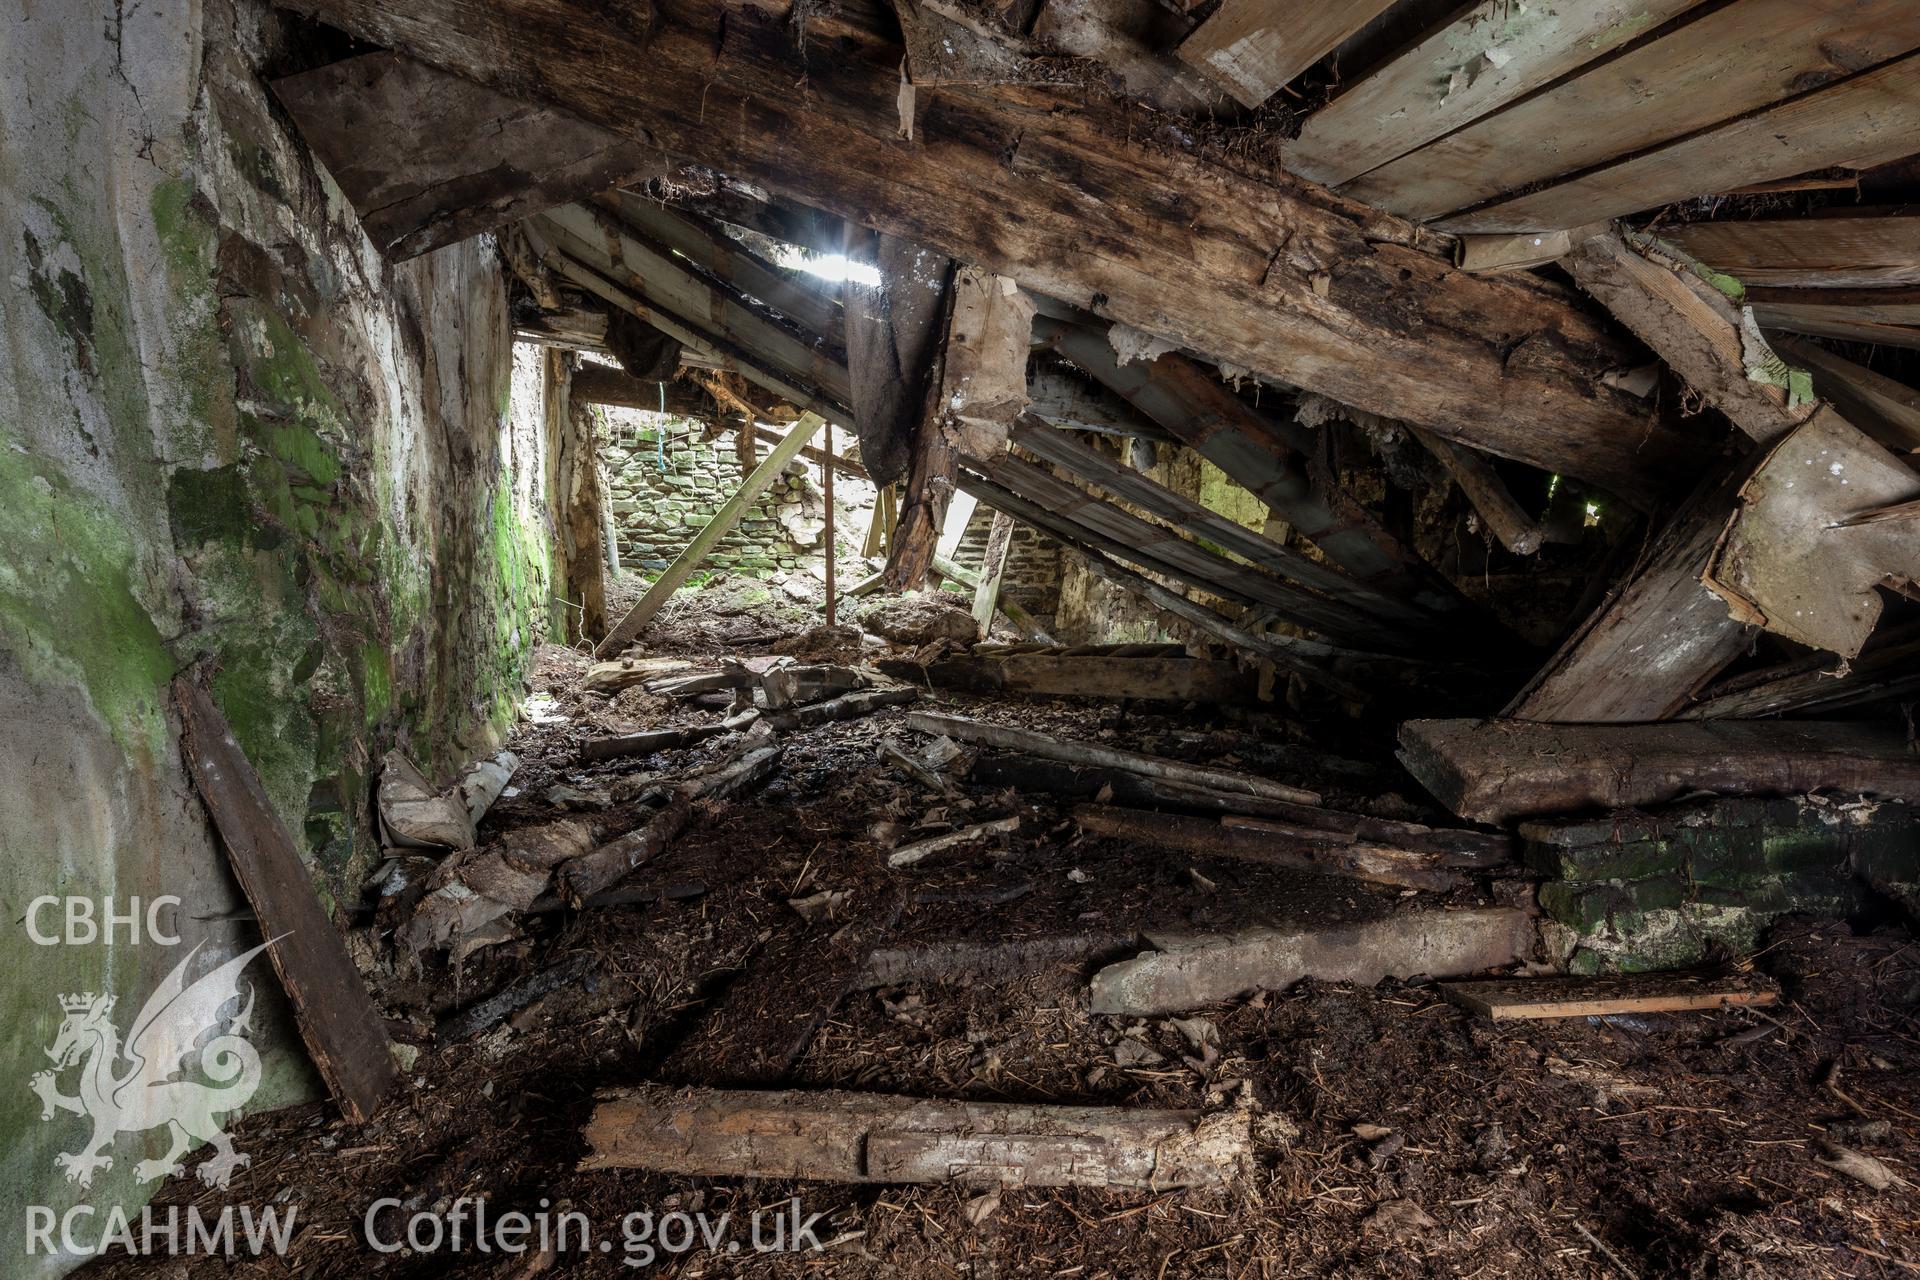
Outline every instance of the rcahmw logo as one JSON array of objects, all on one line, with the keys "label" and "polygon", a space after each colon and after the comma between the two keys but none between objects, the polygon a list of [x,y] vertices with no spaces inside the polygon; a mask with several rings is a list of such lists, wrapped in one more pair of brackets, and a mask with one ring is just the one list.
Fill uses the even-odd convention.
[{"label": "rcahmw logo", "polygon": [[[144,1184],[182,1172],[181,1158],[197,1144],[212,1144],[215,1154],[196,1171],[203,1184],[224,1189],[251,1158],[235,1150],[220,1122],[248,1103],[262,1080],[261,1058],[251,1039],[255,990],[239,981],[246,967],[280,937],[243,952],[189,983],[188,972],[204,944],[195,945],[165,977],[122,1031],[113,1017],[116,1001],[112,994],[85,992],[57,996],[64,1017],[47,1055],[53,1068],[35,1072],[27,1083],[41,1101],[43,1122],[67,1113],[92,1123],[91,1134],[74,1150],[57,1153],[52,1165],[83,1192],[91,1187],[98,1172],[114,1168],[113,1149],[120,1135],[165,1129],[169,1144],[165,1155],[135,1164],[134,1176]],[[183,1222],[169,1210],[142,1212],[139,1232],[117,1206],[103,1213],[84,1203],[57,1217],[46,1205],[27,1207],[28,1248],[52,1250],[57,1220],[60,1247],[70,1253],[90,1253],[121,1243],[144,1253],[142,1242],[156,1239],[169,1251],[197,1252],[196,1244],[222,1242],[264,1249],[292,1230],[293,1216],[242,1209],[243,1232],[236,1238],[230,1208],[211,1223],[191,1208]],[[104,904],[104,930],[89,899],[39,898],[28,907],[27,931],[36,944],[109,942],[120,925],[138,942],[142,923],[152,941],[173,946],[180,938],[161,932],[158,911],[178,898],[154,899],[143,916],[137,901],[123,914]],[[65,937],[49,934],[41,927],[47,906],[64,904]],[[98,1217],[103,1231],[96,1248],[89,1248],[77,1233]],[[64,1091],[62,1077],[71,1070],[71,1092]],[[166,1215],[167,1226],[155,1225],[155,1213]]]}]

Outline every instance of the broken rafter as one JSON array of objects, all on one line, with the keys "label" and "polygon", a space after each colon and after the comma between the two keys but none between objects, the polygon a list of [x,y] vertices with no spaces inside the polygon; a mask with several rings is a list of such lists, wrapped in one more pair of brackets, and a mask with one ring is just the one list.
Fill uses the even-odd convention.
[{"label": "broken rafter", "polygon": [[[920,103],[914,142],[899,138],[899,52],[892,13],[840,9],[811,17],[808,42],[795,42],[786,19],[704,0],[657,8],[649,31],[610,26],[590,0],[506,0],[478,9],[462,0],[421,0],[402,9],[374,0],[299,0],[294,8],[460,75],[561,106],[623,138],[643,134],[663,149],[1009,276],[1032,291],[1082,305],[1278,380],[1603,486],[1626,498],[1661,491],[1695,451],[1635,398],[1597,384],[1604,371],[1630,362],[1626,351],[1552,283],[1520,276],[1476,277],[1459,273],[1407,224],[1321,192],[1268,184],[1160,143],[1135,142],[1115,108],[1052,86],[946,86]],[[796,94],[793,85],[808,80],[833,92]],[[752,120],[752,127],[715,128],[716,120]]]}]

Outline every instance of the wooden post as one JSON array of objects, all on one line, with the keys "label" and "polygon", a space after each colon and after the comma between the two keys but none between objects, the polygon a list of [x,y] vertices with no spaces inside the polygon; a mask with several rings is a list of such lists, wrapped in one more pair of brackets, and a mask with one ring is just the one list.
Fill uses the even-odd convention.
[{"label": "wooden post", "polygon": [[617,653],[638,634],[727,532],[738,522],[747,506],[756,499],[825,422],[818,414],[808,413],[795,423],[780,444],[773,448],[689,545],[595,650],[595,657],[605,658]]},{"label": "wooden post", "polygon": [[981,640],[987,639],[990,631],[1010,550],[1013,522],[1006,513],[995,510],[973,600],[972,611]]},{"label": "wooden post", "polygon": [[836,625],[835,569],[836,565],[834,487],[834,467],[831,462],[834,452],[833,426],[830,422],[825,425],[825,450],[828,460],[822,467],[825,510],[824,539],[825,543],[825,623],[830,628]]}]

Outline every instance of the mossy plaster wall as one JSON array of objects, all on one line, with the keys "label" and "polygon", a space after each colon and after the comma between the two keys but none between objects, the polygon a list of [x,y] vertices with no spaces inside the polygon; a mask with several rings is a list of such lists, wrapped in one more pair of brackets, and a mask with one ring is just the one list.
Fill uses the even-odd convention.
[{"label": "mossy plaster wall", "polygon": [[[66,1184],[53,1158],[82,1144],[87,1124],[69,1115],[44,1123],[27,1083],[60,1025],[59,993],[112,991],[122,1025],[189,947],[204,941],[207,962],[251,944],[253,930],[182,766],[166,685],[175,672],[199,663],[288,826],[307,846],[317,890],[332,900],[353,895],[374,851],[367,804],[370,765],[397,741],[432,768],[449,769],[501,739],[524,692],[529,645],[547,626],[546,536],[537,506],[541,440],[507,415],[510,340],[501,275],[490,243],[470,242],[394,268],[374,254],[343,199],[274,115],[255,70],[285,36],[254,0],[78,1],[23,10],[0,43],[0,343],[0,927],[8,976],[0,1105],[0,1275],[52,1274],[73,1261],[23,1255],[25,1206],[138,1206],[155,1187],[134,1182],[133,1164],[164,1151],[164,1132],[122,1137],[89,1192]],[[114,900],[177,895],[179,948],[118,936],[109,943],[36,946],[23,923],[40,895]],[[316,1085],[265,966],[258,967],[265,1082],[249,1109],[311,1095]]]}]

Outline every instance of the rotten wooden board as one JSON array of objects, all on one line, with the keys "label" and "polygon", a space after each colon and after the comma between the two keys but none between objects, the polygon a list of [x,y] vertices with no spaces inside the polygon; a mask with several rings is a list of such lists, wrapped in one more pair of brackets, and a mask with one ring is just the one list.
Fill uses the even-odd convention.
[{"label": "rotten wooden board", "polygon": [[1793,0],[1737,0],[1721,7],[1703,6],[1653,39],[1605,59],[1505,109],[1469,124],[1346,185],[1342,192],[1414,219],[1427,220],[1558,176],[1577,172],[1743,116],[1825,81],[1879,65],[1920,45],[1920,11],[1908,0],[1860,0],[1838,7]]},{"label": "rotten wooden board", "polygon": [[1392,5],[1395,0],[1311,0],[1307,3],[1276,3],[1272,0],[1225,0],[1176,50],[1181,60],[1217,83],[1246,107],[1256,107]]},{"label": "rotten wooden board", "polygon": [[379,50],[272,82],[272,90],[355,210],[373,243],[391,260],[406,259],[611,187],[645,181],[666,171],[668,161],[641,136],[619,137],[550,106],[527,102],[392,52]]},{"label": "rotten wooden board", "polygon": [[935,1182],[973,1185],[1122,1187],[1155,1190],[1226,1185],[1238,1176],[1251,1156],[1249,1111],[1229,1111],[1206,1116],[1190,1111],[938,1101],[836,1091],[730,1091],[646,1085],[602,1092],[583,1134],[590,1148],[581,1169],[642,1168],[693,1176],[813,1179],[857,1183]]},{"label": "rotten wooden board", "polygon": [[1911,137],[1920,126],[1920,58],[1910,54],[1874,70],[1530,193],[1439,220],[1438,226],[1457,233],[1517,232],[1562,229],[1641,211],[1698,194],[1801,173],[1834,164],[1876,165],[1902,158],[1912,151]]},{"label": "rotten wooden board", "polygon": [[290,1001],[301,1036],[324,1082],[350,1124],[366,1123],[395,1082],[396,1073],[383,1023],[341,938],[324,910],[299,850],[268,797],[259,776],[209,693],[185,674],[173,680],[173,696],[183,724],[182,752],[242,889],[270,945],[267,955]]},{"label": "rotten wooden board", "polygon": [[1801,721],[1694,721],[1659,724],[1547,724],[1508,720],[1410,720],[1401,726],[1399,758],[1419,782],[1449,810],[1470,821],[1500,823],[1527,816],[1655,805],[1700,791],[1729,796],[1792,794],[1822,790],[1920,801],[1920,763],[1901,733],[1868,723]]},{"label": "rotten wooden board", "polygon": [[884,663],[881,668],[903,678],[921,679],[935,687],[987,693],[1009,693],[1051,697],[1076,697],[1246,705],[1256,700],[1256,679],[1252,673],[1232,662],[1184,657],[1122,657],[1016,654],[1003,657],[954,655],[923,667],[912,663]]},{"label": "rotten wooden board", "polygon": [[1920,578],[1920,540],[1911,521],[1890,520],[1848,523],[1863,514],[1920,498],[1920,475],[1824,405],[1818,414],[1779,443],[1740,490],[1741,507],[1724,534],[1703,579],[1706,586],[1726,601],[1733,618],[1847,658],[1857,656],[1879,621],[1883,606],[1877,587],[1907,588]]},{"label": "rotten wooden board", "polygon": [[1094,804],[1076,805],[1071,816],[1083,832],[1232,861],[1249,862],[1421,891],[1448,892],[1464,884],[1461,875],[1440,865],[1435,855],[1358,839],[1349,833],[1332,832],[1260,818],[1232,817],[1216,820]]},{"label": "rotten wooden board", "polygon": [[1920,284],[1920,216],[1853,216],[1706,222],[1662,227],[1658,234],[1705,264],[1735,276],[1745,285],[1827,289]]},{"label": "rotten wooden board", "polygon": [[1642,36],[1701,0],[1591,0],[1518,8],[1506,0],[1482,0],[1347,90],[1304,122],[1299,137],[1283,150],[1287,169],[1325,185],[1337,186],[1481,118]]},{"label": "rotten wooden board", "polygon": [[[591,0],[502,0],[478,10],[463,0],[423,0],[402,10],[376,0],[297,0],[296,9],[469,78],[556,104],[623,137],[644,133],[660,148],[1016,279],[1025,289],[1087,307],[1252,371],[1503,453],[1524,448],[1538,464],[1628,494],[1660,488],[1673,473],[1642,401],[1595,384],[1605,370],[1631,363],[1630,354],[1560,288],[1522,273],[1482,278],[1459,272],[1410,226],[1358,204],[1259,181],[1193,154],[1130,137],[1123,109],[1073,87],[952,86],[924,96],[914,142],[898,138],[899,44],[891,12],[841,9],[809,19],[809,42],[794,42],[789,25],[711,0],[687,0],[645,32],[610,27]],[[805,50],[833,47],[834,93],[795,94],[809,74]],[[752,129],[715,129],[719,119],[753,119]],[[1167,214],[1205,208],[1205,219]]]},{"label": "rotten wooden board", "polygon": [[1306,804],[1319,804],[1319,794],[1237,771],[1196,765],[1090,743],[1055,738],[1027,730],[960,717],[913,711],[906,718],[908,726],[918,732],[1066,761],[1121,769],[1153,777],[1208,788],[1214,790]]},{"label": "rotten wooden board", "polygon": [[1779,991],[1754,975],[1703,977],[1669,974],[1656,974],[1617,978],[1533,978],[1440,984],[1440,992],[1449,1002],[1492,1020],[1604,1017],[1608,1015],[1699,1011],[1732,1007],[1768,1006],[1778,1001]]}]

